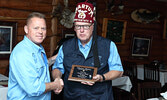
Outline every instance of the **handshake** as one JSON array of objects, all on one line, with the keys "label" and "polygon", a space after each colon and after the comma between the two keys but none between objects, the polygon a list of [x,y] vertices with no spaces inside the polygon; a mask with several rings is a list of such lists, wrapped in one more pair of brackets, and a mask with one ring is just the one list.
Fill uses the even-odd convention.
[{"label": "handshake", "polygon": [[47,92],[52,90],[56,93],[54,94],[59,94],[62,90],[64,86],[64,83],[62,79],[60,78],[56,78],[53,82],[47,83],[46,84],[46,88],[45,92]]}]

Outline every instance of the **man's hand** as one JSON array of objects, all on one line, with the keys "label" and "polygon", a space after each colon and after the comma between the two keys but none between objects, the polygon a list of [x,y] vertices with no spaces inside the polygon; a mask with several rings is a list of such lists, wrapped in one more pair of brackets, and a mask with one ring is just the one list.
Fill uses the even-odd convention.
[{"label": "man's hand", "polygon": [[81,83],[86,85],[90,85],[91,86],[95,84],[95,82],[82,81]]},{"label": "man's hand", "polygon": [[56,89],[54,90],[55,94],[59,94],[62,90],[64,86],[64,83],[62,79],[58,78],[57,77],[54,81],[56,84]]},{"label": "man's hand", "polygon": [[89,85],[91,86],[95,84],[95,82],[102,82],[103,81],[103,77],[101,75],[98,74],[92,78],[96,81],[92,82],[87,82],[89,81],[84,82],[86,81],[81,82],[82,84]]},{"label": "man's hand", "polygon": [[102,75],[98,74],[92,78],[96,81],[94,82],[102,82],[103,80],[103,79]]}]

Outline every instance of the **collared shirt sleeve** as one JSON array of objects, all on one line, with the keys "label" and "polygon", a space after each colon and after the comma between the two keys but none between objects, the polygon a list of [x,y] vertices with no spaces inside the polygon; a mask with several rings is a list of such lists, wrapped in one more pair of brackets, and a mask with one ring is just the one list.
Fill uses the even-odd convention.
[{"label": "collared shirt sleeve", "polygon": [[[12,77],[11,80],[10,79],[11,84],[15,84],[14,80],[12,80],[12,79],[16,79],[18,84],[19,84],[20,87],[17,88],[21,88],[30,96],[28,97],[34,96],[38,96],[44,93],[45,89],[46,85],[45,87],[45,82],[43,82],[43,81],[36,71],[36,66],[34,66],[34,63],[32,63],[36,58],[34,57],[33,59],[31,55],[25,53],[24,55],[18,51],[18,52],[15,53],[11,55],[10,62],[10,70],[12,71],[11,76]],[[16,95],[18,95],[16,89]],[[41,70],[40,68],[39,70]]]},{"label": "collared shirt sleeve", "polygon": [[110,46],[110,55],[108,61],[109,66],[109,70],[112,70],[123,71],[123,69],[120,57],[118,53],[117,48],[114,42],[111,41]]},{"label": "collared shirt sleeve", "polygon": [[62,51],[63,46],[61,46],[59,50],[58,55],[52,68],[52,70],[56,68],[57,69],[59,69],[62,73],[63,74],[64,74],[64,70],[63,61],[64,57],[63,50]]}]

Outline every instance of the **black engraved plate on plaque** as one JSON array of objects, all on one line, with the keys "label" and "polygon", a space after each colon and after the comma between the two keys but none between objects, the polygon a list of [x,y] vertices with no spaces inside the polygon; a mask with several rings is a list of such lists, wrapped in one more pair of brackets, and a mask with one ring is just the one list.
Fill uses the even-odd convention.
[{"label": "black engraved plate on plaque", "polygon": [[89,81],[94,82],[93,77],[94,76],[97,74],[97,68],[95,67],[84,66],[78,65],[73,65],[71,69],[71,70],[68,80],[75,81],[80,81],[78,82],[85,81]]}]

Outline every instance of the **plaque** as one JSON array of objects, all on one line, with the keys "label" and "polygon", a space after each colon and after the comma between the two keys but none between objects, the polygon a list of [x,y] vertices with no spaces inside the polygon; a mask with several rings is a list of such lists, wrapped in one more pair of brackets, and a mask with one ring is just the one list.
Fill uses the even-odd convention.
[{"label": "plaque", "polygon": [[93,80],[93,75],[94,77],[97,73],[97,67],[84,66],[78,65],[72,65],[72,66],[68,80],[72,81],[76,81],[80,82],[84,81],[89,82],[93,82],[96,80]]}]

